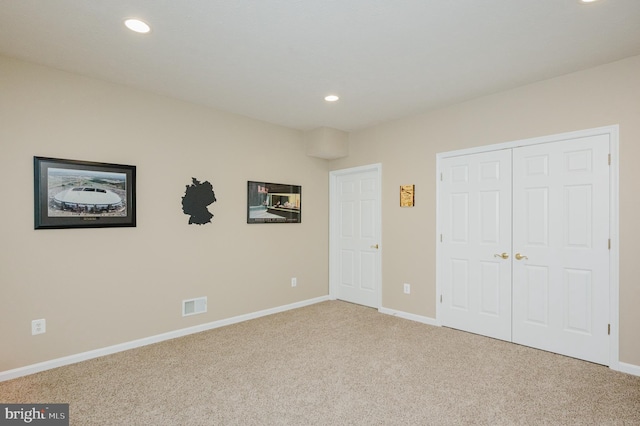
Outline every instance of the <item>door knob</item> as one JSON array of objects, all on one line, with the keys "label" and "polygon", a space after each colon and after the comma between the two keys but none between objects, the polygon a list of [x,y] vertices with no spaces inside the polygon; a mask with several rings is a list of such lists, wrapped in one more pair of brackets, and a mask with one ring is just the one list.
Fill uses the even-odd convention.
[{"label": "door knob", "polygon": [[378,249],[379,247],[379,245],[377,244],[369,246],[372,248]]},{"label": "door knob", "polygon": [[509,255],[505,252],[501,253],[503,254],[494,254],[494,257],[499,257],[503,259],[508,259]]},{"label": "door knob", "polygon": [[515,257],[517,260],[528,259],[528,257],[519,253],[516,253]]}]

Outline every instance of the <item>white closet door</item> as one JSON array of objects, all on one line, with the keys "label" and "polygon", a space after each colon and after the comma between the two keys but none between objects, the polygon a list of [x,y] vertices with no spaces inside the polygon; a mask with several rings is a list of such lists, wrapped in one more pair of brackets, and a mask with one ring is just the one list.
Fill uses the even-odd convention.
[{"label": "white closet door", "polygon": [[[608,249],[609,227],[609,168],[608,163],[609,143],[608,134],[554,143],[543,144],[513,149],[513,342],[603,364],[609,363],[609,253]],[[518,260],[515,253],[525,257]]]},{"label": "white closet door", "polygon": [[[441,311],[443,325],[505,340],[511,341],[511,180],[511,150],[504,150],[442,159],[440,166],[442,177],[439,205],[441,209],[442,250],[441,275],[443,282],[443,296]],[[507,258],[500,257],[504,253]]]}]

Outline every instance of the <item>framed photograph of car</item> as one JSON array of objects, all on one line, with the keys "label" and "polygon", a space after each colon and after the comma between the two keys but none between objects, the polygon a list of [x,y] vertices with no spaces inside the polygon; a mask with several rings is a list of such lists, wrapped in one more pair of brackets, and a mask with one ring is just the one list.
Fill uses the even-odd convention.
[{"label": "framed photograph of car", "polygon": [[260,223],[301,223],[301,186],[297,185],[252,181],[248,181],[247,198],[247,223],[251,224]]}]

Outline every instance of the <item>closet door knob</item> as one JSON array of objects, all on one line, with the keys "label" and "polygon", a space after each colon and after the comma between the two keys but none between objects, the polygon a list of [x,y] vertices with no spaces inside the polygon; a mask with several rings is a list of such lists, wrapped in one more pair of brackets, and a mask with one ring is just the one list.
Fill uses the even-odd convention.
[{"label": "closet door knob", "polygon": [[519,253],[516,253],[515,257],[517,260],[528,259],[528,257]]},{"label": "closet door knob", "polygon": [[498,254],[494,254],[494,257],[499,257],[503,259],[508,259],[509,255],[505,252],[506,253]]}]

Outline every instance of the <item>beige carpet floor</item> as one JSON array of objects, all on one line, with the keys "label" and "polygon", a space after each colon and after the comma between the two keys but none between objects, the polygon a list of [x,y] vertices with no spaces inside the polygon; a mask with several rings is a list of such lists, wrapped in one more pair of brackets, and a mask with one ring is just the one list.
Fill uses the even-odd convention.
[{"label": "beige carpet floor", "polygon": [[450,329],[434,327],[382,314],[369,308],[338,301],[330,301],[79,363],[0,383],[0,403],[70,403],[71,425],[511,425],[640,425],[640,378],[582,361]]}]

